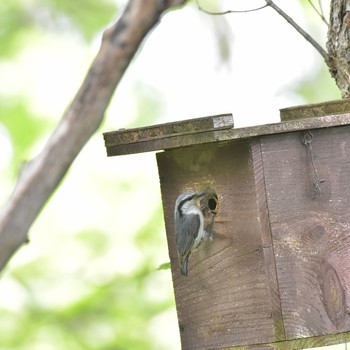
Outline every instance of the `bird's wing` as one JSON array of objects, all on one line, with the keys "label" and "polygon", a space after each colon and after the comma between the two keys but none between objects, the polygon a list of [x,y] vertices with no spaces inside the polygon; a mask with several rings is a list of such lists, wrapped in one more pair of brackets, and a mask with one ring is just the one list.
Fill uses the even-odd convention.
[{"label": "bird's wing", "polygon": [[[179,227],[176,228],[176,242],[179,253],[183,256],[189,254],[190,250],[193,245],[194,241],[197,236],[200,225],[200,218],[198,214],[189,214],[191,215],[186,215],[182,217],[179,223]],[[181,229],[182,234],[179,233]]]}]

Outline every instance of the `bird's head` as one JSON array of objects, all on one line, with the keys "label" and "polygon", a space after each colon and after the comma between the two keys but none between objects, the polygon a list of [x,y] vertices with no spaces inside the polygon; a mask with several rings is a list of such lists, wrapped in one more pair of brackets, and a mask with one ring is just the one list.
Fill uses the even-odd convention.
[{"label": "bird's head", "polygon": [[180,209],[188,207],[192,205],[196,205],[199,208],[203,207],[202,206],[202,201],[210,203],[213,199],[216,204],[215,203],[215,208],[217,208],[217,196],[214,191],[207,189],[206,190],[199,192],[191,191],[193,190],[186,191],[179,195],[179,196],[176,201],[176,208]]}]

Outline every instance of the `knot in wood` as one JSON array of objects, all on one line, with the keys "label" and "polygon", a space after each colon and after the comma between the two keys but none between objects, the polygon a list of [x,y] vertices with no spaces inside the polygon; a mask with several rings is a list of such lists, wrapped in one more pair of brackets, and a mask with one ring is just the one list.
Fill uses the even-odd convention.
[{"label": "knot in wood", "polygon": [[338,327],[346,315],[346,308],[345,297],[343,287],[336,271],[334,267],[327,262],[325,262],[323,266],[322,277],[322,292],[325,309],[328,316],[332,323]]}]

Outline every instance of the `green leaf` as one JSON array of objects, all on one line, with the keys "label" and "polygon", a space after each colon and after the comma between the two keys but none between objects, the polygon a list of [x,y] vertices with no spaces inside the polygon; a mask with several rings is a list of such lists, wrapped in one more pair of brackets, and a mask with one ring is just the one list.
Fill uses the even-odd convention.
[{"label": "green leaf", "polygon": [[165,262],[167,263],[163,263],[156,269],[159,270],[167,270],[171,268],[171,263],[169,262]]}]

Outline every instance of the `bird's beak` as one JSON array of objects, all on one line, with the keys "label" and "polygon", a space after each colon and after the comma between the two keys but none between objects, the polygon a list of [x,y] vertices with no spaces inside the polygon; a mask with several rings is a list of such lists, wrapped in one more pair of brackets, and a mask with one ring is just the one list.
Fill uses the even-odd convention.
[{"label": "bird's beak", "polygon": [[210,194],[211,193],[207,190],[200,192],[196,195],[196,198],[203,198]]},{"label": "bird's beak", "polygon": [[199,192],[196,196],[196,198],[203,198],[212,196],[216,196],[216,195],[214,191],[209,189],[210,190],[206,189],[208,190],[205,190],[201,192]]}]

